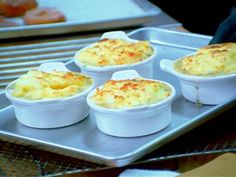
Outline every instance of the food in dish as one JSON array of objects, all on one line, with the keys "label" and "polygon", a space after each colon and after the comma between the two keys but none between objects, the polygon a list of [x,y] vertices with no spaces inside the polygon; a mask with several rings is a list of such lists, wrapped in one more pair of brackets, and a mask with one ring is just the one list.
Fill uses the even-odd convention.
[{"label": "food in dish", "polygon": [[91,98],[91,99],[95,104],[100,106],[102,107],[115,109],[135,107],[140,106],[147,105],[159,102],[165,99],[169,96],[171,95],[171,88],[165,84],[164,83],[152,80],[136,79],[128,80],[130,79],[126,80],[111,80],[105,83],[103,87],[101,89],[97,88],[95,93],[94,94]]},{"label": "food in dish", "polygon": [[179,78],[181,89],[183,95],[186,99],[199,105],[203,104],[210,105],[222,104],[224,101],[232,99],[235,95],[236,81],[236,43],[224,43],[220,44],[211,45],[201,48],[194,54],[182,57],[176,60],[161,59],[160,64],[161,69],[170,73],[174,75]]},{"label": "food in dish", "polygon": [[113,31],[111,32],[106,32],[101,36],[101,40],[95,43],[89,45],[81,49],[75,54],[74,59],[75,64],[80,68],[81,72],[90,75],[94,79],[94,83],[95,87],[101,85],[107,81],[111,79],[113,73],[123,70],[136,70],[142,77],[152,79],[153,77],[153,62],[157,56],[157,52],[155,47],[151,45],[148,41],[139,41],[128,37],[126,33],[122,31]]},{"label": "food in dish", "polygon": [[27,73],[19,78],[12,86],[12,90],[11,92],[12,96],[24,99],[31,100],[38,100],[56,98],[61,98],[71,96],[76,94],[82,92],[93,84],[93,82],[91,78],[85,75],[79,73],[73,72],[57,71],[49,72],[45,72],[36,70],[32,70]]},{"label": "food in dish", "polygon": [[11,101],[15,112],[16,118],[19,122],[27,126],[35,128],[55,128],[70,125],[78,122],[86,118],[89,113],[89,108],[86,102],[86,98],[88,94],[94,86],[92,77],[86,75],[68,70],[62,62],[49,62],[41,64],[37,70],[32,70],[22,76],[18,79],[8,84],[5,90],[6,97]]},{"label": "food in dish", "polygon": [[224,43],[222,44],[217,44],[211,45],[201,48],[193,55],[188,56],[176,61],[174,65],[174,68],[179,72],[184,74],[200,76],[215,76],[226,75],[234,73],[236,73],[236,43]]},{"label": "food in dish", "polygon": [[63,22],[66,21],[66,18],[63,13],[58,10],[54,8],[39,8],[35,9],[32,10],[28,11],[27,11],[23,18],[26,25],[44,24],[53,23]]},{"label": "food in dish", "polygon": [[26,11],[30,10],[31,9],[36,8],[38,4],[37,3],[35,0],[0,0],[0,14],[7,17],[16,17],[24,15]]},{"label": "food in dish", "polygon": [[96,43],[96,44],[82,50],[79,54],[76,59],[81,63],[85,65],[100,67],[106,66],[123,65],[132,64],[137,63],[146,59],[153,55],[153,49],[148,41],[142,41],[130,42],[126,40],[122,39],[111,39],[105,38]]},{"label": "food in dish", "polygon": [[87,97],[87,102],[95,118],[97,128],[106,134],[121,137],[133,137],[146,135],[154,133],[163,129],[169,125],[171,121],[171,104],[175,96],[175,88],[170,84],[163,81],[143,78],[134,70],[124,70],[113,73],[111,80],[91,91]]}]

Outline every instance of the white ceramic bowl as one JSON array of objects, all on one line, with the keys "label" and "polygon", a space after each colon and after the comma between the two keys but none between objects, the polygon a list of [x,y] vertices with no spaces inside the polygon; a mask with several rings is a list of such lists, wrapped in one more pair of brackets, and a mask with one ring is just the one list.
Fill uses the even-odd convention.
[{"label": "white ceramic bowl", "polygon": [[[80,54],[80,52],[96,44],[96,43],[88,46],[80,50],[75,54],[74,61],[76,65],[80,68],[81,72],[89,75],[93,77],[94,78],[95,86],[98,86],[102,84],[106,81],[110,79],[113,73],[117,71],[124,70],[133,69],[137,71],[142,77],[147,78],[153,78],[153,63],[155,58],[157,54],[155,47],[152,47],[154,52],[152,56],[138,63],[126,65],[106,66],[102,67],[88,66],[89,65],[84,66],[84,64],[79,62],[77,59]],[[126,40],[130,42],[136,42],[137,40],[132,39],[127,36],[124,32],[120,31],[116,31],[112,32],[108,32],[103,34],[101,38],[102,39],[106,38],[111,39],[122,39]]]},{"label": "white ceramic bowl", "polygon": [[[27,100],[14,97],[11,94],[11,86],[17,81],[14,81],[8,85],[5,90],[5,93],[7,97],[12,103],[15,111],[16,119],[23,124],[30,127],[39,128],[53,128],[65,126],[73,124],[78,122],[84,119],[89,113],[89,108],[86,102],[86,98],[89,91],[93,89],[93,85],[88,88],[84,91],[75,95],[69,97],[61,98],[50,99],[46,99],[35,101]],[[42,65],[37,69],[42,71],[49,72],[54,70],[63,71],[69,71],[64,65],[63,63],[57,62],[50,63],[46,63]]]},{"label": "white ceramic bowl", "polygon": [[[163,129],[170,124],[171,120],[171,104],[173,99],[175,95],[175,88],[168,83],[161,81],[157,81],[163,83],[167,85],[171,88],[171,95],[164,100],[153,104],[135,107],[131,108],[117,109],[111,109],[102,107],[94,104],[90,97],[95,93],[96,89],[95,89],[89,93],[87,98],[87,102],[92,111],[93,111],[98,129],[106,134],[119,137],[133,137],[146,135],[154,133],[159,131]],[[125,70],[127,71],[122,71],[114,73],[112,77],[112,81],[113,80],[134,79],[140,77],[140,76],[136,71],[132,70]],[[102,86],[98,87],[101,88]]]},{"label": "white ceramic bowl", "polygon": [[202,76],[195,76],[191,75],[183,74],[179,72],[174,69],[174,64],[177,60],[181,60],[183,58],[182,57],[176,60],[171,60],[163,59],[160,61],[160,65],[161,69],[179,78],[181,88],[183,96],[188,100],[192,102],[200,104],[213,105],[219,104],[234,96],[236,96],[235,87],[236,89],[236,74],[234,74],[222,76],[206,77]]}]

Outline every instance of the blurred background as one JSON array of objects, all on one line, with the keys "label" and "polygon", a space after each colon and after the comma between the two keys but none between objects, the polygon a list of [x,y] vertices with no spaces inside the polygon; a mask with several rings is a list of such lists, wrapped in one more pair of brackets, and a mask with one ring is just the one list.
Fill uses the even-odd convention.
[{"label": "blurred background", "polygon": [[200,0],[196,1],[182,0],[175,1],[171,0],[148,0],[159,7],[166,13],[184,25],[182,26],[191,32],[209,35],[214,35],[215,32],[217,27],[222,21],[228,17],[233,9],[236,5],[236,1],[234,0],[215,1],[205,0],[206,1]]}]

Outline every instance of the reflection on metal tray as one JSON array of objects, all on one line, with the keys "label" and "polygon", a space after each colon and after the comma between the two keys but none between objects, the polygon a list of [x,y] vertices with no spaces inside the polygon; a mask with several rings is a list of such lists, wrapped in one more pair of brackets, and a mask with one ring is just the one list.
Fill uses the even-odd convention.
[{"label": "reflection on metal tray", "polygon": [[22,17],[18,18],[14,18],[8,19],[13,21],[20,26],[0,28],[0,39],[6,39],[15,37],[36,36],[41,35],[58,34],[62,34],[72,32],[77,32],[97,30],[131,26],[143,25],[151,21],[151,19],[158,16],[162,12],[159,8],[146,0],[109,0],[111,1],[103,0],[96,1],[88,0],[49,0],[37,0],[39,7],[51,7],[56,8],[62,12],[66,17],[66,22],[60,23],[49,24],[35,25],[24,25]]},{"label": "reflection on metal tray", "polygon": [[[16,121],[12,106],[2,105],[0,106],[3,108],[0,113],[0,134],[2,136],[23,142],[31,143],[35,145],[39,145],[46,150],[53,151],[67,155],[111,166],[121,166],[129,164],[150,152],[160,147],[170,141],[214,117],[216,114],[230,106],[235,104],[235,97],[217,106],[199,106],[185,100],[181,94],[179,84],[176,78],[160,70],[159,65],[160,58],[165,58],[174,59],[192,52],[208,43],[210,38],[211,37],[187,33],[177,32],[154,28],[143,28],[129,33],[130,37],[141,40],[145,39],[150,40],[157,49],[158,53],[158,57],[154,64],[155,78],[169,82],[175,86],[177,93],[177,95],[173,103],[172,112],[172,123],[165,129],[152,135],[134,138],[119,138],[106,135],[102,133],[97,129],[92,115],[80,123],[67,127],[55,129],[34,129],[25,126]],[[69,62],[67,66],[72,70],[77,71],[78,69],[73,62]],[[4,94],[1,94],[1,105],[6,100]]]},{"label": "reflection on metal tray", "polygon": [[[118,168],[109,167],[86,161],[66,156],[55,154],[47,151],[43,151],[37,148],[33,148],[30,146],[20,145],[15,143],[10,143],[8,138],[8,142],[0,141],[0,174],[3,176],[41,176],[45,175],[56,176],[76,176],[83,176],[84,173],[90,173],[84,176],[112,176],[117,177],[120,173],[126,169],[134,168],[139,169],[168,169],[180,172],[186,171],[205,163],[210,160],[209,155],[214,157],[227,152],[236,152],[236,142],[235,144],[236,134],[235,130],[236,120],[231,115],[235,115],[235,107],[232,107],[231,109],[216,117],[218,118],[207,122],[205,124],[165,145],[140,159],[138,161],[124,167]],[[97,174],[98,171],[103,171],[103,174]],[[25,168],[29,166],[30,164],[31,168]],[[200,155],[203,158],[199,158]],[[20,169],[26,169],[23,171]]]}]

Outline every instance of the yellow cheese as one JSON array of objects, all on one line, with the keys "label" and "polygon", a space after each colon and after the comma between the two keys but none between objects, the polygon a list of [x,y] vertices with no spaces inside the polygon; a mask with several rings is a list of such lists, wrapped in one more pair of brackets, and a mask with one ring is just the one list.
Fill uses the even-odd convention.
[{"label": "yellow cheese", "polygon": [[225,43],[223,44],[218,44],[207,46],[203,48],[200,48],[196,53],[196,54],[189,56],[177,61],[174,65],[174,68],[178,71],[185,74],[203,76],[212,76],[225,75],[229,74],[236,73],[236,43]]},{"label": "yellow cheese", "polygon": [[148,41],[129,42],[122,39],[103,39],[92,46],[81,51],[78,56],[77,59],[79,62],[85,65],[92,66],[99,66],[97,67],[108,66],[121,65],[132,64],[140,62],[148,58],[152,55],[153,55],[153,49]]},{"label": "yellow cheese", "polygon": [[103,88],[99,89],[97,89],[95,93],[91,98],[92,101],[97,105],[107,108],[115,108],[113,109],[120,108],[127,108],[145,105],[147,105],[159,102],[165,99],[171,95],[171,88],[167,85],[163,83],[155,81],[139,79],[135,79],[133,80],[121,80],[119,81],[111,80],[105,83]]},{"label": "yellow cheese", "polygon": [[93,82],[91,78],[82,74],[74,72],[66,72],[58,71],[50,72],[50,73],[34,70],[32,70],[27,73],[26,74],[21,76],[15,83],[12,88],[13,89],[12,94],[15,97],[17,97],[30,100],[38,100],[52,98],[59,98],[71,96],[84,91],[87,88],[92,85]]}]

